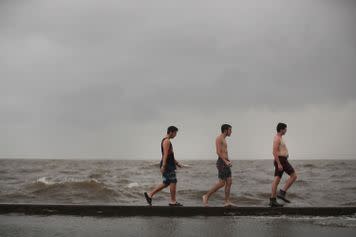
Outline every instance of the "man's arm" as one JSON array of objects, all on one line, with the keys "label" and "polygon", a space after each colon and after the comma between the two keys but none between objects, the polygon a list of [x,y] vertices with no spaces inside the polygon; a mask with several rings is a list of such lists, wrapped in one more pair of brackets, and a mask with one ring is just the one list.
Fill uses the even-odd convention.
[{"label": "man's arm", "polygon": [[180,164],[175,158],[175,162],[176,166],[179,166],[177,167],[182,168],[182,164]]},{"label": "man's arm", "polygon": [[226,164],[230,164],[230,161],[229,161],[226,153],[222,151],[222,141],[221,137],[218,137],[216,140],[216,152],[219,158],[220,157]]},{"label": "man's arm", "polygon": [[280,138],[275,138],[273,144],[273,153],[274,159],[277,163],[279,171],[280,170],[284,169],[283,168],[280,162],[278,154],[279,150],[279,146],[281,141]]}]

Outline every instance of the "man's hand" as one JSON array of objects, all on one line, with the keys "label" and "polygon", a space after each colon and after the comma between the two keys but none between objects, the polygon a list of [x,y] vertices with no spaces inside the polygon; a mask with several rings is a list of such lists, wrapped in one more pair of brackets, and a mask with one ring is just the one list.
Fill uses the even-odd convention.
[{"label": "man's hand", "polygon": [[184,166],[178,162],[176,164],[177,167],[182,168]]},{"label": "man's hand", "polygon": [[232,165],[232,162],[228,160],[225,160],[225,164],[229,167],[233,166]]},{"label": "man's hand", "polygon": [[160,169],[161,173],[163,174],[165,171],[165,166],[162,166]]},{"label": "man's hand", "polygon": [[281,171],[283,170],[283,165],[282,167],[281,163],[276,164],[278,165],[278,170]]}]

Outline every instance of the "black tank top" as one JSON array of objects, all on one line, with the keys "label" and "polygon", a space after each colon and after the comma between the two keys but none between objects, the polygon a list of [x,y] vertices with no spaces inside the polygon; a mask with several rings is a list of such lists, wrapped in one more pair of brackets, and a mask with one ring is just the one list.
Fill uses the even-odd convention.
[{"label": "black tank top", "polygon": [[[171,143],[170,142],[170,146],[168,151],[167,162],[166,171],[174,171],[176,168],[175,160],[174,156],[173,147]],[[160,167],[162,167],[163,163],[163,141],[168,138],[163,138],[161,142],[161,148],[162,158],[160,163]]]}]

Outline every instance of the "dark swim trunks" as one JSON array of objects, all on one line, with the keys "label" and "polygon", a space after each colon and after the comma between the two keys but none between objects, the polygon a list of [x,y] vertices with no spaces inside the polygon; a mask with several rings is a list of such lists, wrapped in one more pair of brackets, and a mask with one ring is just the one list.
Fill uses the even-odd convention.
[{"label": "dark swim trunks", "polygon": [[176,172],[173,170],[169,171],[165,171],[162,176],[163,182],[164,184],[168,185],[172,183],[177,183]]},{"label": "dark swim trunks", "polygon": [[218,170],[218,178],[222,180],[226,180],[226,179],[231,177],[231,168],[225,164],[225,163],[222,158],[219,157],[216,163],[216,166]]},{"label": "dark swim trunks", "polygon": [[282,176],[284,172],[288,174],[289,175],[293,174],[295,171],[291,164],[288,161],[288,157],[279,156],[279,160],[283,168],[283,170],[281,171],[278,170],[278,166],[276,161],[274,161],[275,171],[274,176],[277,176],[282,177]]}]

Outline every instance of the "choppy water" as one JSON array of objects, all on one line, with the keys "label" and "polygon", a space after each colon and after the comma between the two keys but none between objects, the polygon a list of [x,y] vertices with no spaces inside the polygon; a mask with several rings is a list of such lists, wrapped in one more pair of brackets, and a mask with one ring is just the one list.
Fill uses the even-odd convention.
[{"label": "choppy water", "polygon": [[[142,193],[161,182],[158,161],[123,161],[101,160],[0,160],[0,202],[19,203],[64,203],[138,205],[146,205]],[[298,174],[298,180],[288,193],[289,198],[294,202],[288,206],[356,206],[356,161],[314,160],[290,160]],[[268,204],[271,182],[273,178],[273,164],[271,160],[259,160],[247,161],[235,160],[232,169],[233,175],[232,200],[241,206],[263,206]],[[184,164],[188,166],[177,171],[178,183],[177,199],[185,205],[201,205],[201,197],[217,180],[217,171],[215,165],[215,160],[203,161],[185,161]],[[169,191],[165,190],[155,197],[154,204],[166,206],[169,195]],[[210,205],[221,205],[223,198],[223,190],[221,190],[210,199]]]}]

